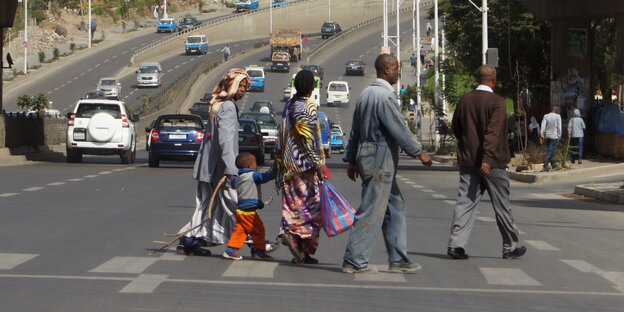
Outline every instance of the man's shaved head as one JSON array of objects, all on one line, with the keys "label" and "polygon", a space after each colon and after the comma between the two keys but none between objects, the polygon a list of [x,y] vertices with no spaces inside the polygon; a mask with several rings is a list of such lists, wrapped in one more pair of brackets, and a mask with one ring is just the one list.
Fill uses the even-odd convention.
[{"label": "man's shaved head", "polygon": [[489,65],[482,65],[477,69],[476,74],[476,78],[479,83],[484,85],[493,84],[495,85],[496,81],[496,73],[497,75],[495,68]]},{"label": "man's shaved head", "polygon": [[400,71],[399,64],[397,59],[394,55],[388,54],[380,54],[376,59],[375,63],[375,67],[377,72],[377,78],[385,80],[392,85],[397,83],[398,79],[400,75]]}]

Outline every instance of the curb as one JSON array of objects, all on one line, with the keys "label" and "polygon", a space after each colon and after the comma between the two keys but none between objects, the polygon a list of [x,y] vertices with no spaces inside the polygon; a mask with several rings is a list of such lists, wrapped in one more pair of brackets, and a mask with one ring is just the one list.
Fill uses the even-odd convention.
[{"label": "curb", "polygon": [[624,205],[624,189],[618,189],[616,185],[621,185],[621,183],[603,183],[601,184],[595,184],[595,186],[609,186],[613,185],[613,190],[601,190],[594,186],[594,184],[580,185],[575,186],[574,193],[580,195],[597,199],[605,202]]},{"label": "curb", "polygon": [[548,182],[571,179],[589,178],[605,174],[607,174],[624,170],[624,162],[619,164],[611,164],[602,166],[598,166],[590,168],[575,169],[557,172],[541,173],[524,173],[509,171],[509,178],[520,182],[531,183],[539,183]]}]

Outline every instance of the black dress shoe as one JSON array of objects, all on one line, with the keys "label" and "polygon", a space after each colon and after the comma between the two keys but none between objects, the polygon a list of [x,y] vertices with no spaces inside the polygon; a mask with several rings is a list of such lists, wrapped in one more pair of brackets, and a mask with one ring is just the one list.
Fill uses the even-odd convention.
[{"label": "black dress shoe", "polygon": [[454,259],[468,259],[469,257],[465,252],[464,248],[460,247],[454,247],[456,248],[450,247],[448,247],[447,254],[449,256]]},{"label": "black dress shoe", "polygon": [[503,258],[506,259],[513,259],[518,258],[522,256],[526,253],[527,249],[525,246],[519,246],[521,247],[516,247],[515,249],[511,251],[507,251],[503,253]]}]

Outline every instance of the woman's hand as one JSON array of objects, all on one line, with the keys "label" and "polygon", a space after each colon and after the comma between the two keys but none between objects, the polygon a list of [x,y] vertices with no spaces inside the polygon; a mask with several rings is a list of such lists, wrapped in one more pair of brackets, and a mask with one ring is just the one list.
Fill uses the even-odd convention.
[{"label": "woman's hand", "polygon": [[315,167],[316,174],[320,180],[324,180],[326,177],[325,169],[324,165],[320,164],[317,164]]}]

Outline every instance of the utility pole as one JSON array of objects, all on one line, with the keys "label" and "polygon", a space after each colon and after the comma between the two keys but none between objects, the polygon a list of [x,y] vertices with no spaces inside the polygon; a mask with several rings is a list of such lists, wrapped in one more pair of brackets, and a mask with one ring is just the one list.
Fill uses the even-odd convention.
[{"label": "utility pole", "polygon": [[328,0],[328,21],[331,21],[331,0]]},{"label": "utility pole", "polygon": [[27,8],[28,4],[28,0],[24,0],[24,8],[25,12],[24,23],[24,44],[23,42],[24,48],[24,68],[23,70],[24,74],[27,74],[28,68],[28,64],[27,60],[28,56],[28,10]]},{"label": "utility pole", "polygon": [[[416,20],[416,26],[413,35],[413,48],[414,52],[419,54],[416,64],[416,88],[417,86],[416,101],[417,105],[420,105],[421,101],[421,96],[420,92],[421,86],[421,65],[422,67],[420,56],[420,48],[421,44],[420,31],[420,0],[414,0],[414,5],[413,12],[415,9],[415,17],[412,18]],[[413,23],[413,29],[414,27],[414,21]],[[419,45],[415,45],[416,42]]]},{"label": "utility pole", "polygon": [[[391,53],[389,43],[393,43],[396,47],[396,56],[399,63],[399,69],[401,73],[400,64],[401,66],[400,49],[400,6],[403,0],[396,0],[395,9],[396,7],[396,35],[392,36],[389,35],[389,23],[388,0],[384,0],[383,11],[383,42],[382,53]],[[397,82],[397,94],[399,94],[401,87],[400,76]],[[391,2],[394,4],[395,2]]]},{"label": "utility pole", "polygon": [[487,0],[483,0],[481,9],[471,0],[467,0],[476,8],[481,12],[482,12],[482,64],[486,64],[487,62],[488,37],[488,20],[487,13],[488,11]]},{"label": "utility pole", "polygon": [[[435,81],[435,97],[434,101],[436,109],[440,104],[441,93],[440,95],[440,85],[439,68],[440,70],[439,61],[439,34],[438,36],[439,28],[439,19],[438,4],[438,0],[434,0],[434,51]],[[434,108],[435,118],[435,132],[434,145],[437,150],[440,138],[438,129],[439,123],[437,113]]]},{"label": "utility pole", "polygon": [[[3,49],[4,35],[4,28],[8,28],[13,27],[15,16],[16,11],[18,6],[18,0],[4,0],[0,2],[0,58],[4,57]],[[0,81],[0,116],[3,112],[3,104],[2,100],[3,96],[3,85]],[[0,132],[4,132],[4,129],[0,129]],[[2,64],[2,60],[0,60],[0,64]]]},{"label": "utility pole", "polygon": [[269,9],[270,13],[269,30],[270,30],[269,33],[269,38],[270,38],[273,31],[272,32],[273,24],[273,17],[272,10],[273,6],[271,2],[270,7],[270,11]]},{"label": "utility pole", "polygon": [[399,78],[397,82],[397,94],[399,94],[400,96],[401,82],[402,69],[401,62],[401,55],[400,53],[401,49],[400,44],[400,6],[403,0],[396,0],[396,43],[397,51],[396,56],[399,63],[399,74],[400,72]]},{"label": "utility pole", "polygon": [[92,24],[91,6],[91,0],[89,0],[88,3],[88,48],[91,48],[92,42],[92,27],[91,22]]},{"label": "utility pole", "polygon": [[167,0],[164,0],[163,18],[168,18],[167,9]]}]

